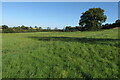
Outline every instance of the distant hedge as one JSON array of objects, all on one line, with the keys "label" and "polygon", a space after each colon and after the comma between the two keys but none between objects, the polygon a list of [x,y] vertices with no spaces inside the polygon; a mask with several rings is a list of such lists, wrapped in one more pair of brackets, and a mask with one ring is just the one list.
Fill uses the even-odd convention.
[{"label": "distant hedge", "polygon": [[106,24],[102,26],[102,29],[112,29],[110,28],[120,27],[120,20],[116,20],[115,23],[111,24]]},{"label": "distant hedge", "polygon": [[[0,28],[2,29],[2,33],[19,33],[32,32],[69,32],[82,31],[88,31],[87,27],[80,26],[70,27],[72,26],[67,26],[63,29],[57,29],[57,27],[54,29],[49,28],[51,27],[47,27],[47,29],[43,29],[40,27],[35,26],[35,28],[24,26],[24,25],[16,27],[9,27],[6,25],[2,25]],[[101,28],[97,30],[108,29],[115,28],[116,27],[120,27],[120,20],[116,20],[115,23],[111,24],[107,24],[100,26]]]},{"label": "distant hedge", "polygon": [[32,32],[57,32],[55,31],[59,32],[64,31],[56,28],[54,29],[53,30],[49,28],[50,29],[43,29],[40,27],[35,26],[35,28],[29,27],[24,26],[24,25],[16,27],[9,27],[6,25],[2,25],[2,33],[19,33]]},{"label": "distant hedge", "polygon": [[[66,26],[64,31],[67,32],[82,31],[88,31],[87,27],[79,26],[74,27],[68,26]],[[111,24],[106,24],[99,27],[101,28],[96,30],[109,29],[117,27],[120,27],[120,20],[116,20],[115,23]]]}]

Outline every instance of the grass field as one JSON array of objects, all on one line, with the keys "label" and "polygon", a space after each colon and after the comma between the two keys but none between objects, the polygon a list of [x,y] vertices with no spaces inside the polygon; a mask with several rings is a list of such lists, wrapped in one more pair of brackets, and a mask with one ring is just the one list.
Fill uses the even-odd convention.
[{"label": "grass field", "polygon": [[118,29],[111,29],[109,30],[100,31],[88,32],[45,32],[25,33],[3,33],[2,36],[2,62],[3,60],[2,67],[2,77],[5,78],[116,78],[119,76],[118,73],[118,68],[119,70],[118,63],[118,59],[119,53],[118,55],[118,50],[120,46],[118,43],[119,39],[118,38]]}]

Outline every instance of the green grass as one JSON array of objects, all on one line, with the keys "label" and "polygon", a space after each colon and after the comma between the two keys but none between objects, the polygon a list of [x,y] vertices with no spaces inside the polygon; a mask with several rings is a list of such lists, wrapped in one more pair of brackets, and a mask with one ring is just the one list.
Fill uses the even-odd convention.
[{"label": "green grass", "polygon": [[118,63],[118,55],[119,57],[118,50],[120,46],[119,44],[118,46],[118,30],[116,29],[113,29],[109,30],[100,31],[88,32],[45,32],[25,33],[10,33],[12,34],[4,33],[2,35],[2,62],[3,60],[2,67],[2,77],[5,78],[117,78],[118,76],[118,68],[119,70]]}]

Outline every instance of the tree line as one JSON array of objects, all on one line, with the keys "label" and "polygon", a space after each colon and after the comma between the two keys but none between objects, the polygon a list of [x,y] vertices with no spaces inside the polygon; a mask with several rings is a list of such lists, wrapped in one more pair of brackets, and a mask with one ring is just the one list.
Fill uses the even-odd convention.
[{"label": "tree line", "polygon": [[102,23],[106,21],[107,17],[108,16],[104,15],[104,10],[100,8],[90,8],[90,9],[83,13],[82,12],[82,16],[80,18],[79,22],[79,26],[71,27],[72,26],[67,26],[63,29],[58,29],[57,27],[54,29],[49,28],[51,27],[47,27],[47,29],[42,29],[42,27],[39,27],[35,26],[35,28],[24,26],[24,25],[16,27],[9,27],[6,25],[2,25],[2,32],[5,33],[13,33],[28,32],[56,32],[54,31],[61,32],[66,32],[81,31],[93,31],[105,29],[110,29],[116,27],[120,27],[120,20],[116,20],[113,24],[106,24],[102,25]]},{"label": "tree line", "polygon": [[96,28],[92,30],[88,30],[88,28],[87,27],[75,26],[76,27],[69,26],[65,26],[67,27],[63,30],[66,32],[70,32],[79,31],[91,31],[100,30],[109,29],[113,28],[120,27],[120,20],[116,20],[114,23],[110,24],[108,24],[108,23],[100,26],[100,28],[97,28],[96,30]]},{"label": "tree line", "polygon": [[61,30],[56,28],[54,29],[49,28],[51,27],[47,27],[47,29],[42,29],[42,27],[39,27],[35,26],[34,28],[30,26],[30,27],[22,25],[22,26],[13,27],[9,27],[6,25],[2,25],[2,33],[19,33],[32,32],[53,32],[55,31],[59,32],[63,30]]}]

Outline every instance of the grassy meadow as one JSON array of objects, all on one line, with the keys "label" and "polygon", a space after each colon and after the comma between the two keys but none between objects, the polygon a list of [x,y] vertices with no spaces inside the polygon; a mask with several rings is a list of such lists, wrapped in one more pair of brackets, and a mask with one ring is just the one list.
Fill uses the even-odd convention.
[{"label": "grassy meadow", "polygon": [[97,31],[76,32],[43,32],[23,33],[3,33],[2,36],[2,77],[5,78],[116,78],[119,76],[118,73],[118,68],[119,70],[118,63],[118,59],[119,53],[118,55],[118,50],[120,46],[118,43],[119,39],[118,38],[118,29],[109,29],[111,30]]}]

